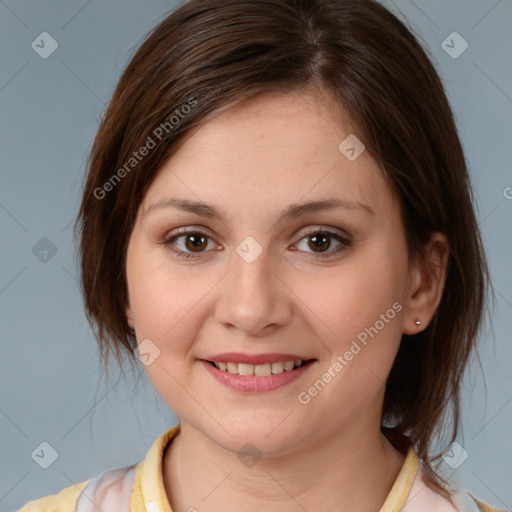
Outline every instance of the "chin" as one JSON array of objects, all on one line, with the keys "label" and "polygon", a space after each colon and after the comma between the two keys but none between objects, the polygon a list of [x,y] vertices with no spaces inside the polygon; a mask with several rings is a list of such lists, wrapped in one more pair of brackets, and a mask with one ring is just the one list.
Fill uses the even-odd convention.
[{"label": "chin", "polygon": [[228,450],[241,456],[246,452],[256,457],[264,455],[269,457],[282,455],[302,444],[301,440],[304,434],[298,431],[299,426],[303,430],[304,424],[291,421],[293,413],[286,418],[286,414],[277,416],[274,411],[273,417],[265,420],[251,416],[243,418],[238,415],[236,421],[227,421],[223,422],[224,429],[216,423],[214,427],[206,430],[210,438],[217,444]]}]

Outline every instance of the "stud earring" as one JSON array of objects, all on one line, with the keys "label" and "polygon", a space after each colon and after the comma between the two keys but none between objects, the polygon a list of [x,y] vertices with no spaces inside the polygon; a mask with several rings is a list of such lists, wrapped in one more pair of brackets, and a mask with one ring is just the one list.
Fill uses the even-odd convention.
[{"label": "stud earring", "polygon": [[415,321],[415,324],[419,326],[420,325],[423,323],[419,320],[417,318]]}]

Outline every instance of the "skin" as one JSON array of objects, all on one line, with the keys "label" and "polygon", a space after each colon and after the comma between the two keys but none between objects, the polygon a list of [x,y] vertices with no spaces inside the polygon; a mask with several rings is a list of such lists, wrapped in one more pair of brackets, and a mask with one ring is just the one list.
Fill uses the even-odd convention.
[{"label": "skin", "polygon": [[[426,327],[440,302],[445,278],[448,244],[442,234],[435,233],[422,259],[410,263],[398,206],[377,163],[365,151],[354,161],[349,161],[337,147],[354,129],[326,92],[309,87],[301,91],[260,95],[219,113],[190,135],[158,173],[142,202],[129,243],[126,268],[129,296],[126,312],[129,325],[134,328],[138,342],[148,338],[160,349],[160,355],[145,369],[155,388],[180,419],[181,431],[163,455],[163,483],[173,512],[223,510],[227,512],[273,510],[278,504],[280,511],[323,510],[377,511],[383,504],[405,459],[379,431],[385,384],[403,334],[413,334]],[[199,360],[223,351],[256,354],[273,352],[298,354],[318,360],[303,376],[288,385],[266,393],[242,393],[224,387],[207,372]],[[306,405],[297,398],[328,370],[364,329],[372,326],[397,301],[403,309]],[[365,202],[375,214],[337,209],[318,211],[300,218],[278,222],[278,216],[289,204],[335,197]],[[226,213],[226,223],[169,207],[146,211],[153,204],[171,196],[209,203]],[[189,259],[181,258],[159,241],[171,237],[177,228],[197,229],[210,237],[198,253],[185,235],[174,241],[174,247],[192,255]],[[327,259],[320,255],[334,252],[339,244],[333,236],[317,253],[304,228],[316,228],[350,236],[353,243]],[[254,238],[262,249],[262,254],[249,264],[235,250],[248,235]],[[250,441],[263,456],[249,468],[236,455]]]}]

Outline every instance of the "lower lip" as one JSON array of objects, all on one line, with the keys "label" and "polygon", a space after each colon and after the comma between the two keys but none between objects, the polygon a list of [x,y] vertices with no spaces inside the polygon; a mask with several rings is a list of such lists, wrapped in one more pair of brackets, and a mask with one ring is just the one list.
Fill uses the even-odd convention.
[{"label": "lower lip", "polygon": [[257,393],[271,391],[281,387],[296,380],[306,372],[316,360],[311,360],[299,367],[293,370],[267,376],[245,376],[236,374],[232,374],[219,369],[211,364],[207,361],[201,360],[207,371],[222,384],[231,389],[243,392]]}]

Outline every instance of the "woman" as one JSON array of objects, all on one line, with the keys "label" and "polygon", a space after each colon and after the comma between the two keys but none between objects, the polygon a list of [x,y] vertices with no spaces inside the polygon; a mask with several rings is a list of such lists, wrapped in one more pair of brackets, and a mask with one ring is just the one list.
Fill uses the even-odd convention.
[{"label": "woman", "polygon": [[156,390],[179,417],[179,423],[160,435],[143,461],[96,477],[26,505],[21,511],[43,510],[162,511],[251,510],[452,511],[497,510],[445,482],[434,464],[442,456],[430,450],[445,421],[452,419],[448,445],[459,433],[460,381],[478,336],[490,282],[461,143],[440,78],[415,38],[395,16],[373,0],[262,1],[190,0],[156,27],[135,54],[118,84],[95,139],[77,225],[81,238],[81,276],[87,314],[97,336],[104,365],[113,351],[120,366],[122,352],[142,362]]}]

